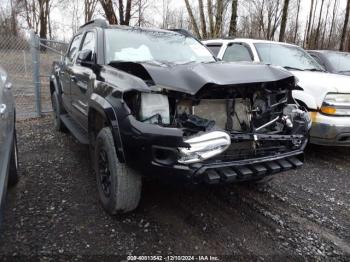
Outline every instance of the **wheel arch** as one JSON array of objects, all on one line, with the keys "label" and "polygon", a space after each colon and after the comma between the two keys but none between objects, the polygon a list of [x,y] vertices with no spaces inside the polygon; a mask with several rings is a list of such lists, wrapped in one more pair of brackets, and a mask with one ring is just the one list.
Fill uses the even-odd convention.
[{"label": "wheel arch", "polygon": [[106,99],[98,95],[94,94],[90,98],[88,113],[88,130],[90,145],[94,148],[96,138],[99,132],[105,127],[110,127],[112,131],[114,141],[119,162],[125,163],[125,158],[119,128],[117,116],[113,107]]},{"label": "wheel arch", "polygon": [[55,90],[57,94],[61,94],[62,93],[61,90],[60,86],[57,79],[55,75],[52,75],[50,78],[50,90],[51,96]]}]

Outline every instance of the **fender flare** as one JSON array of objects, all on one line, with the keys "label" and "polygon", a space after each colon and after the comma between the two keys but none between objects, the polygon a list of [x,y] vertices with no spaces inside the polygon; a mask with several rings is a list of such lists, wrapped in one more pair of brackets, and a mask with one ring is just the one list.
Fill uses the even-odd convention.
[{"label": "fender flare", "polygon": [[92,109],[96,111],[101,115],[104,117],[107,122],[108,126],[109,126],[113,129],[112,130],[114,141],[116,148],[116,152],[119,162],[124,163],[125,163],[125,157],[122,140],[121,137],[119,128],[119,124],[116,112],[114,108],[106,99],[99,95],[95,93],[93,93],[90,98],[89,105],[89,111],[88,115],[89,123],[89,130],[90,128],[90,110]]},{"label": "fender flare", "polygon": [[50,77],[50,82],[53,84],[54,90],[57,94],[61,95],[62,91],[58,82],[56,75],[52,74]]}]

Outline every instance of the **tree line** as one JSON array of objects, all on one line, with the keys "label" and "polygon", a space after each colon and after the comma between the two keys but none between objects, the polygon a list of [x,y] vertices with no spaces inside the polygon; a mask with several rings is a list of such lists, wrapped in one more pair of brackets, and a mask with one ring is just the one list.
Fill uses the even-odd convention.
[{"label": "tree line", "polygon": [[[350,0],[159,0],[39,0],[9,0],[10,6],[0,6],[0,33],[18,34],[23,29],[34,29],[43,38],[59,38],[56,32],[61,26],[59,22],[54,22],[52,15],[54,11],[68,12],[67,18],[71,21],[70,29],[75,33],[81,24],[97,17],[103,16],[112,24],[161,27],[166,29],[173,28],[182,28],[190,30],[194,35],[200,39],[241,37],[282,41],[294,43],[309,49],[336,49],[350,52],[350,28],[349,24],[350,8]],[[154,19],[153,13],[157,13],[160,19]]]}]

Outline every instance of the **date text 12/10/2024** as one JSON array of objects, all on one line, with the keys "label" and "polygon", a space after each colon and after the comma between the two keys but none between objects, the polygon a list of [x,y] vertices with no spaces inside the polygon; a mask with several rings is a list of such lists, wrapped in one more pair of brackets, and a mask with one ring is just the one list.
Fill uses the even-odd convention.
[{"label": "date text 12/10/2024", "polygon": [[168,256],[134,256],[132,255],[127,257],[127,261],[220,261],[219,257],[215,256],[200,255],[196,256],[178,256],[174,255]]}]

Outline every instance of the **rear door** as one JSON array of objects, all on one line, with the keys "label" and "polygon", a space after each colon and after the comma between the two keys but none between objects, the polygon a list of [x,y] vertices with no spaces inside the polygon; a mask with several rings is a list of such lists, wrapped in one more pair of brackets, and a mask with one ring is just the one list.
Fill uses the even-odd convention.
[{"label": "rear door", "polygon": [[62,97],[64,108],[69,112],[73,111],[72,110],[71,102],[71,85],[72,67],[73,67],[77,57],[81,42],[82,36],[82,34],[80,34],[75,36],[72,40],[69,48],[65,57],[65,60],[63,64],[62,68],[60,72],[60,80],[62,88],[62,93],[63,91]]},{"label": "rear door", "polygon": [[[93,70],[93,66],[84,66],[80,64],[76,61],[72,67],[71,87],[72,107],[72,114],[75,120],[87,131],[88,125],[88,101],[92,91],[96,76]],[[93,31],[87,31],[84,36],[80,50],[81,51],[91,51],[92,54],[90,63],[94,64],[96,61],[96,32],[92,30]]]}]

